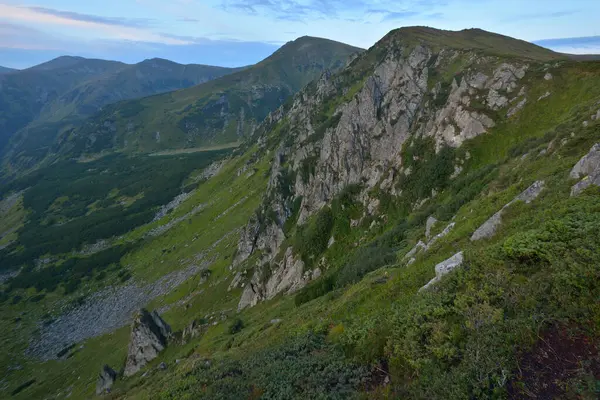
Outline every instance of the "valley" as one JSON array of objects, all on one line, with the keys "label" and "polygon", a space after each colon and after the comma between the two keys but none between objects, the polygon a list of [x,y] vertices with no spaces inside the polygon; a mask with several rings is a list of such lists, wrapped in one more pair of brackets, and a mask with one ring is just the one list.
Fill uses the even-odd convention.
[{"label": "valley", "polygon": [[[450,31],[421,27],[393,29],[367,51],[319,38],[300,37],[258,64],[188,88],[104,105],[79,122],[53,130],[43,151],[12,142],[6,156],[0,208],[1,322],[0,397],[20,399],[43,398],[180,399],[408,398],[449,399],[596,398],[600,379],[600,258],[600,62],[573,58],[520,40],[478,29]],[[147,341],[147,357],[132,343]],[[136,311],[142,308],[159,313],[161,320]]]}]

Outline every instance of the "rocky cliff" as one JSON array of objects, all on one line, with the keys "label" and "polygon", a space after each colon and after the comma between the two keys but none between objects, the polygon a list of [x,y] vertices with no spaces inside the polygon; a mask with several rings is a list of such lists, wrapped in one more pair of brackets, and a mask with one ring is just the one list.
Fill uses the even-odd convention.
[{"label": "rocky cliff", "polygon": [[[404,198],[414,210],[427,199],[433,197],[446,181],[458,178],[470,154],[462,148],[464,143],[486,133],[498,124],[514,118],[529,100],[526,81],[529,71],[550,70],[554,64],[548,63],[554,57],[515,57],[510,51],[493,53],[477,47],[476,42],[462,42],[472,31],[444,33],[454,40],[444,46],[430,39],[427,27],[395,30],[336,75],[325,74],[316,82],[295,96],[292,104],[273,113],[256,131],[263,152],[273,151],[273,162],[267,191],[262,205],[243,231],[232,268],[240,268],[231,287],[244,286],[239,308],[255,305],[259,301],[272,298],[279,293],[293,292],[321,274],[321,269],[327,267],[326,259],[316,260],[307,265],[291,238],[307,226],[317,213],[352,187],[352,200],[360,205],[361,213],[349,222],[352,227],[381,214],[378,209],[383,195]],[[338,239],[332,234],[329,245]]]}]

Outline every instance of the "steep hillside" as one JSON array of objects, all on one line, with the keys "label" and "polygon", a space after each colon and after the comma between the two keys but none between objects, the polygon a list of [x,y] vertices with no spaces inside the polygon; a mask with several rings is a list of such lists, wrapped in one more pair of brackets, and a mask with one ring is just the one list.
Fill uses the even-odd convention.
[{"label": "steep hillside", "polygon": [[101,60],[88,60],[72,57],[61,57],[35,67],[9,74],[3,74],[0,78],[0,150],[4,149],[10,138],[19,130],[34,120],[44,106],[84,81],[96,76],[117,71],[125,65],[121,63]]},{"label": "steep hillside", "polygon": [[236,142],[251,134],[268,113],[279,107],[289,95],[295,93],[326,70],[337,70],[345,66],[349,58],[361,50],[341,43],[317,38],[303,37],[285,45],[271,56],[259,63],[240,72],[188,89],[111,105],[79,127],[66,132],[56,143],[53,151],[73,157],[109,151],[122,150],[129,152],[151,152],[168,149],[177,149]]},{"label": "steep hillside", "polygon": [[0,67],[0,74],[6,74],[4,73],[14,72],[18,70],[14,69],[1,66]]},{"label": "steep hillside", "polygon": [[[371,398],[448,399],[596,398],[600,371],[600,251],[600,62],[577,62],[531,44],[479,30],[451,32],[419,27],[395,30],[336,73],[325,73],[271,113],[231,155],[203,169],[206,159],[186,179],[178,172],[177,183],[157,172],[158,184],[182,193],[159,209],[153,220],[128,231],[109,217],[115,235],[93,244],[75,234],[67,236],[82,245],[75,254],[53,247],[76,211],[80,217],[99,208],[107,216],[116,207],[129,208],[162,191],[135,181],[135,171],[142,168],[146,183],[159,164],[150,169],[121,154],[93,160],[86,169],[81,162],[63,165],[67,175],[75,164],[94,177],[76,182],[79,187],[103,183],[93,204],[74,187],[67,198],[51,195],[52,179],[41,192],[31,194],[22,180],[1,203],[0,212],[25,228],[16,232],[32,241],[39,230],[48,243],[36,249],[37,260],[16,272],[24,248],[14,246],[0,255],[5,256],[0,317],[2,326],[0,363],[5,381],[0,394],[21,399],[48,397],[90,398],[95,392],[117,399]],[[143,306],[160,313],[160,340],[145,332],[136,309]],[[39,203],[29,230],[23,204]],[[113,174],[131,179],[106,194]],[[90,224],[85,232],[103,232],[104,224]],[[131,369],[131,360],[144,362]]]},{"label": "steep hillside", "polygon": [[[2,76],[0,80],[0,105],[1,125],[0,152],[7,152],[12,156],[22,157],[29,164],[42,158],[60,131],[96,112],[106,105],[122,100],[146,96],[189,87],[240,70],[233,68],[227,68],[198,65],[183,65],[160,59],[147,60],[137,64],[129,65],[117,62],[64,56],[22,71]],[[5,148],[11,137],[12,141],[11,147]]]}]

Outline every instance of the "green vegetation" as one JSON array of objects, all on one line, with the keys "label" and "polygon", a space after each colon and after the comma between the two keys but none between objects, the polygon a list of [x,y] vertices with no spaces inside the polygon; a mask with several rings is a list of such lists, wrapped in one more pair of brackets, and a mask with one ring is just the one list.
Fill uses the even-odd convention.
[{"label": "green vegetation", "polygon": [[[71,128],[106,105],[123,100],[152,95],[188,87],[238,71],[240,69],[195,65],[182,65],[166,60],[157,59],[147,60],[130,66],[118,62],[86,59],[78,57],[60,57],[44,64],[8,75],[3,76],[3,87],[0,97],[0,132],[0,151],[3,155],[7,153],[5,145],[16,154],[5,167],[27,169],[56,150],[53,146],[54,141]],[[124,119],[139,113],[141,108],[124,107],[119,110]],[[48,94],[48,98],[39,102],[40,91]],[[8,140],[15,135],[17,139],[9,145]],[[138,79],[141,73],[145,79]],[[4,170],[10,174],[11,170]]]},{"label": "green vegetation", "polygon": [[296,235],[296,240],[294,249],[302,258],[307,265],[312,265],[315,261],[323,252],[327,247],[327,243],[331,234],[334,222],[334,217],[330,207],[323,207],[309,223],[299,226]]},{"label": "green vegetation", "polygon": [[[111,105],[87,120],[85,124],[67,133],[67,142],[55,150],[61,154],[78,157],[83,155],[116,150],[124,150],[128,152],[145,152],[219,145],[236,142],[250,133],[253,123],[260,122],[272,111],[283,105],[284,101],[314,79],[319,77],[324,70],[338,70],[344,66],[348,57],[362,49],[324,39],[303,37],[285,45],[271,56],[255,65],[237,72],[191,88]],[[91,135],[96,139],[92,142],[88,141]]]},{"label": "green vegetation", "polygon": [[[225,150],[208,153],[198,153],[173,157],[129,158],[119,155],[108,156],[89,163],[63,162],[30,174],[5,186],[4,191],[29,189],[24,193],[24,206],[31,211],[28,220],[19,232],[19,244],[6,249],[2,253],[5,268],[18,266],[46,254],[65,253],[74,249],[79,249],[82,244],[91,244],[100,239],[107,239],[127,232],[136,227],[152,220],[158,206],[166,204],[182,191],[182,183],[193,170],[207,166],[213,161],[225,155]],[[128,205],[128,198],[136,199]],[[183,188],[188,191],[194,187]]]},{"label": "green vegetation", "polygon": [[[552,68],[553,80],[543,80],[543,66],[532,62],[523,83],[527,86],[528,104],[511,119],[498,115],[497,126],[459,148],[437,147],[433,139],[415,135],[405,142],[401,152],[402,165],[395,196],[377,187],[365,192],[365,185],[350,185],[301,225],[297,224],[302,199],[292,197],[296,174],[290,160],[282,159],[277,191],[266,200],[281,199],[286,217],[284,250],[291,246],[308,268],[320,268],[322,275],[291,296],[279,296],[237,313],[242,288],[228,290],[232,277],[239,271],[251,277],[261,254],[255,253],[236,271],[230,269],[241,229],[253,215],[263,222],[275,222],[279,211],[265,206],[264,192],[278,145],[297,133],[289,119],[263,126],[265,142],[243,144],[214,178],[192,185],[198,170],[184,174],[178,184],[199,188],[167,216],[124,233],[108,252],[85,257],[69,257],[47,268],[26,270],[26,274],[51,273],[43,280],[52,283],[54,274],[76,276],[72,288],[65,284],[64,293],[22,285],[9,295],[4,292],[0,322],[8,327],[1,341],[11,353],[0,358],[9,385],[0,393],[24,399],[71,393],[72,398],[91,397],[99,367],[105,363],[120,369],[127,349],[128,327],[61,351],[66,359],[41,363],[21,356],[38,322],[50,323],[66,299],[72,307],[99,286],[97,279],[106,271],[106,279],[154,282],[165,274],[208,261],[211,272],[199,273],[170,292],[151,301],[147,308],[167,310],[162,315],[177,332],[194,320],[203,322],[202,334],[184,344],[173,343],[139,375],[118,380],[110,395],[114,399],[244,398],[495,399],[524,397],[597,399],[600,334],[600,188],[594,186],[571,198],[570,168],[600,139],[600,122],[590,118],[600,108],[600,71],[596,65],[565,63]],[[473,47],[489,53],[546,61],[558,56],[513,40],[468,30],[456,34],[440,32],[435,38],[440,46]],[[544,190],[532,203],[516,202],[503,211],[502,222],[493,238],[471,242],[471,234],[486,220],[538,179],[545,182]],[[148,190],[127,192],[127,187],[113,186],[102,192],[102,199],[87,199],[84,212],[93,214],[126,199],[127,209],[154,195]],[[340,91],[359,83],[343,79],[363,78],[385,52],[376,46],[334,79]],[[77,199],[76,193],[64,193],[45,199],[41,210],[64,223]],[[453,222],[453,228],[407,262],[404,255],[423,238],[427,217],[436,216],[434,235]],[[427,290],[419,291],[435,274],[435,266],[461,250],[466,261]],[[397,31],[383,40],[433,40],[429,28]],[[312,118],[326,125],[338,106],[334,97]],[[296,172],[308,183],[315,170],[307,162]],[[175,222],[168,233],[148,238],[148,231]],[[365,194],[380,201],[375,213],[363,203]],[[105,257],[99,264],[115,264],[105,269],[91,264],[96,257]],[[456,76],[464,66],[458,59],[449,76]],[[119,253],[127,242],[135,244],[125,255]],[[553,96],[534,101],[548,90]],[[20,275],[7,284],[19,283]],[[11,367],[17,361],[23,369]],[[272,272],[265,269],[263,280]]]},{"label": "green vegetation", "polygon": [[235,399],[258,398],[279,398],[283,399],[316,398],[346,399],[355,397],[356,390],[365,386],[367,372],[364,368],[344,360],[343,355],[339,350],[327,343],[323,334],[309,333],[284,344],[258,353],[251,358],[218,360],[213,364],[199,363],[188,375],[178,378],[174,386],[160,392],[159,399]]}]

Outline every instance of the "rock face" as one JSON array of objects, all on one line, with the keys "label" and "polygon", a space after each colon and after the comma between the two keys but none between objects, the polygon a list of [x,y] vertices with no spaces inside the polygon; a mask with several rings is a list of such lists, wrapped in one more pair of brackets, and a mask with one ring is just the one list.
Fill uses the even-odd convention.
[{"label": "rock face", "polygon": [[581,158],[577,164],[573,168],[570,173],[570,177],[576,179],[582,179],[571,188],[571,196],[577,196],[582,191],[591,185],[600,186],[600,143],[596,143],[585,156]]},{"label": "rock face", "polygon": [[510,202],[508,203],[485,222],[473,233],[470,240],[475,241],[494,236],[502,221],[502,214],[504,210],[516,201],[522,201],[528,204],[539,196],[544,187],[544,181],[536,181],[529,187]]},{"label": "rock face", "polygon": [[[436,153],[447,147],[458,148],[466,141],[489,132],[497,123],[491,118],[511,108],[516,113],[526,102],[524,87],[521,83],[530,66],[525,63],[463,49],[439,48],[425,43],[409,44],[391,39],[380,45],[377,63],[354,61],[342,74],[334,75],[327,74],[295,96],[290,106],[280,110],[256,129],[257,143],[265,147],[276,122],[281,133],[281,141],[268,149],[274,154],[267,191],[255,217],[251,218],[241,236],[232,269],[237,268],[249,259],[256,260],[256,264],[243,267],[255,271],[253,275],[243,278],[236,273],[235,285],[245,287],[239,308],[251,306],[278,293],[291,293],[315,277],[312,271],[301,272],[296,262],[296,256],[281,246],[287,238],[283,229],[287,219],[294,215],[297,225],[302,225],[350,185],[358,186],[360,191],[355,197],[364,205],[364,215],[354,221],[350,228],[356,230],[363,216],[377,216],[380,200],[373,193],[397,196],[402,194],[402,180],[412,172],[403,155],[403,147],[417,140],[432,144]],[[455,179],[461,172],[460,160],[453,160],[456,173],[448,179]],[[414,253],[437,239],[430,237],[431,225],[426,244],[418,245]],[[274,261],[278,253],[284,261]],[[459,74],[455,70],[457,65],[461,65]],[[414,204],[423,204],[424,197]],[[259,278],[270,275],[268,281]],[[330,99],[343,99],[339,103]],[[365,68],[357,72],[353,68]]]},{"label": "rock face", "polygon": [[463,252],[461,251],[444,261],[440,263],[435,266],[435,270],[436,276],[418,291],[420,292],[426,290],[430,287],[436,283],[441,280],[442,277],[461,265],[464,261]]},{"label": "rock face", "polygon": [[156,311],[150,313],[146,310],[142,308],[137,314],[132,324],[132,328],[126,364],[124,372],[124,376],[130,376],[135,374],[150,361],[157,357],[160,352],[167,346],[167,342],[171,335],[171,327],[160,317]]},{"label": "rock face", "polygon": [[291,294],[301,288],[308,282],[319,277],[321,273],[320,268],[310,271],[304,271],[304,262],[294,256],[291,246],[286,251],[285,255],[282,261],[278,263],[266,283],[260,284],[260,278],[256,272],[243,291],[242,297],[238,305],[238,310],[256,305],[259,301],[272,299],[279,293]]},{"label": "rock face", "polygon": [[96,393],[98,395],[109,393],[117,377],[117,373],[113,369],[107,365],[104,365],[101,370],[97,380]]}]

